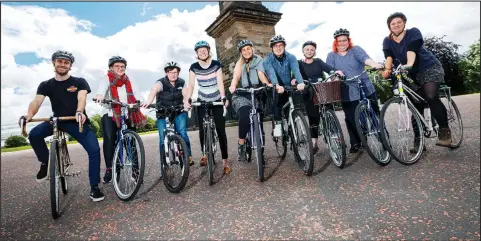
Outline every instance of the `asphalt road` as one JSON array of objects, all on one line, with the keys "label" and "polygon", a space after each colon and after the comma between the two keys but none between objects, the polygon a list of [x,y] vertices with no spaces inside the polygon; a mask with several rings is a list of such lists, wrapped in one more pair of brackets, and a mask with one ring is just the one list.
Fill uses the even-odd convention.
[{"label": "asphalt road", "polygon": [[[394,161],[382,168],[372,161],[366,153],[348,155],[348,167],[341,170],[330,163],[326,147],[322,144],[320,154],[316,156],[314,176],[305,177],[293,161],[293,155],[290,150],[284,160],[278,159],[271,140],[268,135],[266,155],[268,159],[267,180],[262,183],[256,182],[256,163],[237,163],[237,127],[228,128],[229,150],[233,171],[230,175],[222,176],[221,168],[216,169],[216,184],[209,187],[205,168],[198,166],[199,154],[198,132],[190,132],[196,165],[192,167],[186,189],[178,194],[169,193],[159,179],[158,150],[158,138],[156,134],[143,137],[147,158],[147,166],[144,183],[136,199],[130,202],[124,202],[117,198],[111,184],[100,185],[106,196],[104,201],[95,204],[89,197],[87,155],[80,145],[69,145],[70,155],[74,162],[74,171],[81,171],[79,176],[68,179],[70,192],[62,199],[60,219],[53,220],[50,211],[48,182],[39,184],[34,180],[39,166],[32,150],[1,154],[1,240],[50,239],[67,240],[78,239],[126,239],[130,240],[161,239],[319,239],[355,239],[366,240],[379,239],[436,240],[463,239],[480,240],[480,95],[468,95],[454,98],[460,108],[464,123],[464,138],[462,146],[455,151],[433,145],[436,140],[427,140],[428,151],[416,165],[404,166]],[[266,133],[270,133],[270,123],[266,123]],[[343,112],[337,112],[343,123]],[[102,159],[102,177],[105,166]]]}]

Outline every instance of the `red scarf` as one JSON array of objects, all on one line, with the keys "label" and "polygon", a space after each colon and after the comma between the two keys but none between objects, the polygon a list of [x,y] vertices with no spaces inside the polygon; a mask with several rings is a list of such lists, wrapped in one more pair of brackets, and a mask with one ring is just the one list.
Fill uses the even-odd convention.
[{"label": "red scarf", "polygon": [[[136,104],[136,99],[133,94],[131,83],[128,76],[125,74],[121,76],[116,75],[116,74],[109,70],[107,74],[109,78],[111,95],[113,100],[120,101],[119,98],[117,87],[125,86],[126,91],[127,95],[127,104]],[[145,116],[141,113],[139,109],[132,110],[128,114],[130,119],[133,126],[141,127],[145,126],[146,122]],[[121,118],[121,107],[116,104],[112,104],[113,117],[112,118],[116,123],[118,128],[120,128]]]}]

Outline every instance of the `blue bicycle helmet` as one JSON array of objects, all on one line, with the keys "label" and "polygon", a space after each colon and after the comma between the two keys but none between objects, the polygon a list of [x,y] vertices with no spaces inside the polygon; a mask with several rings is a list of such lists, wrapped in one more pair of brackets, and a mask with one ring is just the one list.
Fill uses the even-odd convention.
[{"label": "blue bicycle helmet", "polygon": [[210,50],[210,46],[209,43],[205,42],[207,41],[202,40],[198,42],[195,45],[195,46],[194,50],[196,51],[200,48],[205,47],[209,50]]}]

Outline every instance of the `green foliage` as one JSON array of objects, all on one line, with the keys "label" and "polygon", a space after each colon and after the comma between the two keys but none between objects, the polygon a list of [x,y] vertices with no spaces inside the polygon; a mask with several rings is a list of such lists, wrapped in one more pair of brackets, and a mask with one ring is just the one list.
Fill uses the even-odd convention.
[{"label": "green foliage", "polygon": [[393,97],[393,90],[392,85],[389,80],[384,80],[382,76],[379,72],[375,72],[373,73],[369,73],[369,77],[375,88],[377,96],[381,103],[381,104]]},{"label": "green foliage", "polygon": [[469,50],[465,53],[460,62],[460,67],[462,74],[464,78],[464,85],[466,93],[479,93],[480,83],[480,77],[481,79],[480,72],[480,41],[478,38],[478,41],[470,46]]},{"label": "green foliage", "polygon": [[98,122],[96,121],[91,121],[90,124],[90,126],[95,133],[95,134],[97,138],[102,137],[102,134],[100,126]]},{"label": "green foliage", "polygon": [[24,146],[28,146],[29,144],[24,136],[18,135],[15,135],[8,137],[5,142],[5,147],[7,148]]}]

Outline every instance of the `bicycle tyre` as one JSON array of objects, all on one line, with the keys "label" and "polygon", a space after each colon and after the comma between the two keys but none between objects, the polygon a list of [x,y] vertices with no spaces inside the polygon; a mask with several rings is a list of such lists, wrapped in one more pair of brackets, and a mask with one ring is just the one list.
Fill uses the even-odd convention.
[{"label": "bicycle tyre", "polygon": [[[368,144],[367,138],[363,132],[363,129],[361,125],[361,111],[364,112],[365,119],[373,120],[372,112],[365,103],[359,103],[355,110],[355,124],[358,136],[360,137],[363,146],[367,151],[368,155],[380,166],[385,166],[389,164],[391,160],[390,153],[386,150],[384,155],[382,159],[381,159],[375,155]],[[383,143],[379,136],[379,131],[377,137],[379,143],[384,147]],[[373,115],[377,120],[379,127],[379,123],[380,117],[379,119],[377,115]],[[367,130],[367,132],[371,132],[371,130]]]},{"label": "bicycle tyre", "polygon": [[212,185],[214,181],[213,171],[214,167],[214,161],[213,146],[212,148],[213,143],[212,136],[212,131],[211,126],[212,125],[208,124],[207,125],[206,131],[207,135],[205,139],[205,143],[207,151],[207,161],[208,177],[209,185]]},{"label": "bicycle tyre", "polygon": [[265,162],[262,152],[263,154],[263,148],[261,142],[262,134],[259,126],[260,126],[257,115],[255,115],[254,117],[253,115],[254,133],[254,139],[256,146],[256,155],[258,171],[258,181],[263,183],[264,179],[264,160]]},{"label": "bicycle tyre", "polygon": [[285,133],[284,129],[285,129],[284,125],[284,121],[281,121],[281,126],[282,136],[280,137],[274,137],[273,133],[275,126],[275,124],[273,124],[272,129],[272,136],[278,156],[282,159],[285,158],[285,157],[287,153],[287,133]]},{"label": "bicycle tyre", "polygon": [[252,151],[250,139],[251,137],[250,138],[250,134],[249,132],[246,138],[244,144],[245,142],[246,152],[246,160],[247,162],[251,162],[252,158]]},{"label": "bicycle tyre", "polygon": [[[171,143],[171,142],[176,141],[180,144],[182,151],[182,158],[183,172],[181,181],[177,187],[174,187],[168,182],[166,173],[165,169],[166,165],[166,161],[162,163],[163,167],[163,182],[168,191],[172,193],[179,193],[185,186],[187,182],[189,175],[190,170],[189,168],[190,166],[188,162],[188,148],[186,143],[184,139],[179,135],[176,134],[169,137],[171,138],[168,142],[169,148]],[[165,152],[163,156],[163,157],[165,161]]]},{"label": "bicycle tyre", "polygon": [[[64,140],[63,139],[61,146],[61,156],[59,159],[62,166],[61,170],[65,171],[65,167],[64,165],[68,162],[63,161],[63,158],[70,159],[67,147],[66,141]],[[65,172],[64,175],[60,177],[60,180],[62,191],[64,195],[68,193],[68,184],[66,179]]]},{"label": "bicycle tyre", "polygon": [[[442,97],[441,100],[443,99],[447,99],[448,104],[451,103],[453,110],[454,108],[454,113],[457,115],[453,118],[455,118],[458,120],[460,132],[460,135],[458,143],[454,144],[452,143],[450,147],[448,148],[455,149],[459,148],[462,142],[464,134],[464,130],[462,118],[458,108],[452,97],[450,98],[451,102],[447,97]],[[445,104],[448,116],[448,123],[449,125],[449,120],[450,110],[449,106],[446,106]],[[441,102],[444,104],[444,103],[442,100]]]},{"label": "bicycle tyre", "polygon": [[[346,163],[346,146],[344,137],[341,125],[337,116],[333,110],[329,109],[327,109],[324,113],[325,122],[321,122],[323,123],[324,131],[326,137],[327,143],[332,161],[338,168],[342,169],[345,167]],[[332,133],[331,133],[327,123],[331,125],[333,124],[335,127],[337,131],[337,135],[340,142],[341,149],[340,152],[340,160],[336,161],[335,159],[336,159],[333,155],[332,151],[333,147],[332,142]],[[322,117],[320,117],[320,121],[324,121]]]},{"label": "bicycle tyre", "polygon": [[[124,139],[121,146],[118,142],[117,145],[116,150],[112,159],[116,162],[112,165],[113,183],[114,189],[118,198],[124,201],[128,201],[133,199],[139,190],[141,185],[142,185],[145,168],[145,152],[143,143],[141,137],[133,130],[128,129],[123,132]],[[133,191],[129,194],[124,195],[121,191],[119,187],[119,180],[117,180],[117,159],[120,149],[120,148],[124,148],[125,143],[125,139],[130,135],[136,140],[139,145],[139,150],[136,151],[138,155],[140,152],[139,173],[138,179]],[[137,157],[137,161],[139,161],[138,159]]]},{"label": "bicycle tyre", "polygon": [[[312,138],[311,138],[309,125],[308,125],[306,120],[302,114],[303,113],[299,110],[295,109],[292,113],[292,119],[294,120],[293,127],[294,128],[296,121],[295,121],[298,116],[301,121],[302,125],[305,131],[307,145],[308,147],[307,159],[303,164],[302,169],[305,175],[307,176],[311,176],[313,171],[314,161],[313,149]],[[302,161],[298,150],[298,143],[294,143],[294,150],[295,158],[299,160],[299,164]],[[292,138],[292,141],[295,142],[295,138]],[[299,134],[296,139],[299,140]]]},{"label": "bicycle tyre", "polygon": [[57,219],[59,216],[59,205],[59,179],[57,179],[58,171],[58,141],[54,139],[51,143],[50,148],[49,170],[50,190],[50,195],[52,218]]},{"label": "bicycle tyre", "polygon": [[[424,141],[423,125],[418,115],[412,113],[412,115],[417,123],[417,127],[420,135],[419,136],[420,141],[418,150],[415,156],[410,160],[406,161],[399,157],[393,150],[391,145],[390,140],[387,136],[386,131],[381,131],[381,139],[385,148],[387,149],[393,159],[394,159],[398,162],[404,165],[411,165],[416,163],[420,158],[422,154],[425,140]],[[400,97],[394,97],[385,102],[381,111],[380,122],[380,129],[382,130],[387,130],[385,124],[385,116],[387,108],[392,104],[399,104],[404,100]],[[413,105],[409,102],[407,102],[407,108],[413,113],[415,113],[415,109]],[[414,126],[413,129],[414,132]]]}]

